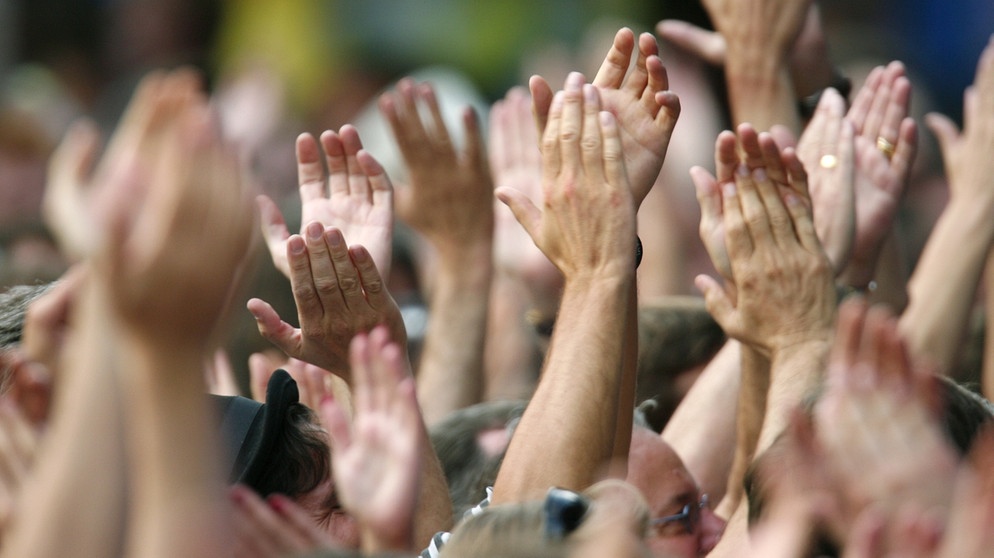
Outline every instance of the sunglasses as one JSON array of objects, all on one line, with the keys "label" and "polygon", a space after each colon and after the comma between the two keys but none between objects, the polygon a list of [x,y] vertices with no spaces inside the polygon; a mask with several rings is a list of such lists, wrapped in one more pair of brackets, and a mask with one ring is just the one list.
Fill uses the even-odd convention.
[{"label": "sunglasses", "polygon": [[702,494],[700,498],[699,502],[689,503],[684,506],[680,513],[653,519],[650,524],[659,536],[672,536],[684,534],[692,534],[695,530],[700,521],[701,511],[709,506],[709,498],[707,494]]}]

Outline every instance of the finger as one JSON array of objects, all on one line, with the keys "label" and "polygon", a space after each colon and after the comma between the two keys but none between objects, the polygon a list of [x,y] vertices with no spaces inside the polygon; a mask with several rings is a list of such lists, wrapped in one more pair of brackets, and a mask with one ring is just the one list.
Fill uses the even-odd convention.
[{"label": "finger", "polygon": [[349,195],[349,178],[348,165],[343,141],[339,134],[332,130],[327,130],[321,134],[320,139],[324,153],[324,157],[328,168],[328,185],[331,198],[343,198]]},{"label": "finger", "polygon": [[[467,106],[464,110],[462,116],[463,127],[465,131],[465,147],[463,151],[463,163],[474,169],[480,169],[479,176],[490,177],[489,170],[487,164],[487,157],[477,112],[473,107]],[[488,184],[477,183],[478,186],[489,189],[493,187]]]},{"label": "finger", "polygon": [[500,187],[495,190],[495,196],[511,210],[517,220],[524,228],[531,238],[538,244],[541,239],[541,227],[542,213],[526,195],[518,190],[507,187]]},{"label": "finger", "polygon": [[900,178],[899,182],[902,187],[906,184],[917,153],[918,145],[918,130],[916,121],[910,117],[906,117],[900,124],[895,151],[890,163],[891,167]]},{"label": "finger", "polygon": [[374,156],[364,149],[358,151],[356,155],[356,159],[362,172],[366,175],[371,189],[373,206],[388,208],[392,211],[393,207],[393,196],[394,188],[390,180],[383,167]]},{"label": "finger", "polygon": [[[651,114],[655,115],[660,106],[657,100],[657,93],[667,91],[669,88],[667,71],[660,57],[656,55],[651,55],[646,61],[646,69],[648,78],[648,82],[641,94],[641,102]],[[679,107],[679,98],[674,95],[676,97],[677,107]]]},{"label": "finger", "polygon": [[562,150],[559,137],[565,102],[565,92],[559,91],[554,95],[549,112],[549,116],[542,141],[542,158],[543,186],[547,188],[555,183],[555,180],[559,173],[562,159]]},{"label": "finger", "polygon": [[882,118],[879,135],[896,146],[899,138],[899,131],[902,121],[908,116],[911,99],[911,83],[905,76],[900,76],[894,81],[886,107]]},{"label": "finger", "polygon": [[273,494],[268,499],[271,508],[284,519],[287,527],[296,531],[307,543],[307,547],[298,549],[301,553],[317,548],[329,548],[334,545],[326,533],[320,530],[315,523],[312,515],[294,501],[281,494]]},{"label": "finger", "polygon": [[632,54],[635,47],[635,39],[633,31],[627,27],[619,30],[615,36],[611,47],[591,83],[597,87],[619,89],[622,85],[629,68]]},{"label": "finger", "polygon": [[722,213],[724,217],[725,237],[725,245],[729,254],[730,261],[734,263],[739,258],[747,257],[752,253],[753,244],[743,216],[743,210],[741,206],[737,186],[738,180],[721,184],[722,200]]},{"label": "finger", "polygon": [[774,185],[778,188],[789,188],[789,179],[786,170],[783,166],[782,162],[781,151],[772,132],[762,132],[758,138],[759,145],[764,164],[765,171]]},{"label": "finger", "polygon": [[287,528],[281,518],[252,490],[236,485],[232,490],[231,494],[237,508],[246,513],[250,517],[252,522],[269,543],[272,548],[279,549],[274,556],[307,548],[306,542],[293,530]]},{"label": "finger", "polygon": [[879,514],[872,510],[866,510],[859,515],[855,522],[850,537],[850,541],[846,546],[842,558],[871,558],[883,555],[883,547],[885,521]]},{"label": "finger", "polygon": [[355,245],[349,248],[349,255],[358,273],[362,289],[370,306],[379,311],[383,311],[391,307],[393,302],[371,256],[366,248],[360,245]]},{"label": "finger", "polygon": [[[767,246],[774,241],[774,237],[769,217],[757,185],[753,179],[752,173],[745,164],[740,164],[737,170],[734,183],[736,192],[732,197],[737,199],[739,203],[731,203],[741,208],[741,215],[744,222],[744,228],[739,230],[729,229],[726,222],[726,234],[739,236],[744,235],[748,238],[753,249],[762,246]],[[726,195],[725,203],[723,209],[727,219],[729,215],[728,205],[731,198]],[[736,259],[732,244],[728,244],[733,263]],[[766,178],[764,173],[762,178]]]},{"label": "finger", "polygon": [[359,311],[368,306],[361,289],[358,274],[348,254],[348,247],[341,231],[335,228],[330,228],[325,233],[325,242],[328,248],[334,268],[334,273],[337,277],[338,288],[347,308],[355,315]]},{"label": "finger", "polygon": [[809,252],[815,254],[824,255],[822,246],[817,236],[817,232],[815,228],[809,200],[803,200],[795,191],[791,191],[785,194],[784,198],[798,242]]},{"label": "finger", "polygon": [[302,133],[296,139],[296,154],[298,179],[301,201],[305,203],[325,196],[325,174],[317,144],[313,136],[307,133]]},{"label": "finger", "polygon": [[299,340],[301,331],[282,320],[272,306],[260,299],[254,298],[247,301],[247,308],[256,320],[258,330],[262,336],[285,353],[293,355],[299,352]]},{"label": "finger", "polygon": [[545,132],[554,95],[552,90],[548,83],[540,76],[534,74],[529,81],[529,88],[532,100],[532,110],[537,132],[538,141],[541,142]]},{"label": "finger", "polygon": [[[769,132],[773,137],[779,149],[783,149],[787,147],[797,147],[798,141],[793,132],[789,127],[777,124],[772,126]],[[810,127],[811,123],[807,125]]]},{"label": "finger", "polygon": [[582,104],[583,118],[580,146],[583,166],[587,175],[599,182],[605,180],[602,141],[599,121],[600,105],[600,100],[597,88],[589,83],[582,86],[583,100]]},{"label": "finger", "polygon": [[[311,318],[308,322],[308,327],[320,327],[326,317],[341,310],[345,302],[340,291],[337,277],[325,239],[325,230],[323,225],[317,221],[306,224],[305,231],[306,253],[309,260],[310,281],[313,283],[320,306],[307,313]],[[309,331],[302,321],[301,328],[305,331]]]},{"label": "finger", "polygon": [[369,337],[370,389],[372,397],[373,409],[388,411],[391,404],[392,395],[397,382],[397,374],[390,367],[386,359],[387,353],[391,351],[397,351],[396,345],[390,344],[389,335],[386,328],[382,326],[378,326],[371,331]]},{"label": "finger", "polygon": [[358,416],[372,408],[371,376],[370,341],[368,333],[361,333],[354,337],[350,345],[350,362],[354,382],[353,389],[353,401],[355,416]]},{"label": "finger", "polygon": [[638,45],[636,62],[634,66],[628,74],[624,82],[623,87],[629,94],[635,98],[641,98],[647,85],[649,77],[647,67],[647,61],[650,56],[658,56],[658,46],[652,34],[648,33],[641,33],[638,38]]},{"label": "finger", "polygon": [[740,151],[744,158],[744,163],[750,171],[764,165],[763,155],[759,145],[757,129],[748,123],[742,123],[736,127],[736,135]]},{"label": "finger", "polygon": [[835,337],[830,354],[829,380],[836,386],[844,386],[848,368],[855,366],[859,349],[863,326],[868,309],[868,305],[863,297],[849,297],[839,307]]},{"label": "finger", "polygon": [[354,126],[347,124],[341,128],[339,132],[342,142],[346,159],[348,178],[349,195],[363,204],[368,203],[370,196],[370,186],[367,178],[361,171],[357,158],[357,154],[363,147],[358,131]]},{"label": "finger", "polygon": [[890,99],[893,83],[888,80],[889,67],[885,72],[883,80],[876,92],[872,101],[863,126],[863,131],[861,135],[871,139],[875,139],[881,135],[881,128],[883,121]]},{"label": "finger", "polygon": [[431,116],[432,126],[430,134],[433,142],[442,146],[451,146],[451,139],[443,118],[435,92],[431,85],[427,83],[422,83],[417,88],[417,96],[427,107]]},{"label": "finger", "polygon": [[[346,412],[330,392],[320,403],[320,414],[322,422],[328,431],[329,441],[333,456],[347,450],[351,445],[352,440],[351,425]],[[358,381],[358,377],[364,376],[365,372],[360,372],[354,359],[352,365],[353,375]],[[356,408],[362,408],[356,400]]]},{"label": "finger", "polygon": [[723,36],[717,32],[709,31],[680,20],[663,20],[657,24],[656,31],[660,38],[666,40],[700,58],[709,64],[719,66],[724,64],[726,53],[726,43]]},{"label": "finger", "polygon": [[736,318],[734,306],[727,295],[715,279],[706,275],[698,275],[695,279],[695,285],[704,295],[706,308],[708,312],[722,327],[726,331],[735,331]]},{"label": "finger", "polygon": [[769,177],[766,168],[760,167],[752,171],[750,178],[759,194],[766,216],[770,232],[779,246],[784,247],[797,244],[792,220],[785,206],[777,187]]},{"label": "finger", "polygon": [[512,107],[510,100],[497,100],[491,107],[489,114],[489,134],[488,139],[491,168],[497,173],[510,166],[510,161],[512,160],[511,151],[515,147],[510,144],[509,138],[514,137],[514,123],[511,117]]},{"label": "finger", "polygon": [[538,162],[539,152],[537,148],[537,137],[534,133],[534,119],[531,113],[531,102],[525,89],[520,87],[516,87],[511,89],[507,96],[505,110],[506,127],[508,135],[504,141],[510,142],[504,149],[510,149],[510,160],[519,165]]},{"label": "finger", "polygon": [[739,161],[737,150],[737,139],[733,132],[727,130],[720,133],[716,139],[715,150],[716,179],[719,184],[735,180],[734,179],[735,170],[738,165]]},{"label": "finger", "polygon": [[609,183],[625,192],[630,191],[628,178],[625,165],[623,147],[620,132],[620,128],[614,115],[608,111],[600,111],[599,116],[599,124],[603,143],[602,156],[605,177]]},{"label": "finger", "polygon": [[564,169],[579,169],[582,164],[581,145],[583,114],[582,89],[584,82],[584,76],[577,72],[572,72],[567,78],[565,85],[565,92],[563,104],[562,118],[559,131],[559,141],[561,157],[561,167],[555,170],[560,173]]},{"label": "finger", "polygon": [[863,132],[869,111],[883,77],[884,68],[880,65],[871,70],[862,86],[855,97],[849,110],[847,116],[854,124],[859,135],[864,135]]}]

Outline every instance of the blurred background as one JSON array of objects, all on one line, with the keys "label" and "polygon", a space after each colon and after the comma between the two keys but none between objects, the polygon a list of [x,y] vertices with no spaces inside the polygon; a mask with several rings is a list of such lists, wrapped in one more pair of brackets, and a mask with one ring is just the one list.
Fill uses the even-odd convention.
[{"label": "blurred background", "polygon": [[[107,135],[114,125],[140,76],[154,68],[192,65],[200,69],[222,115],[226,131],[240,145],[264,192],[282,203],[292,231],[296,191],[294,136],[376,118],[369,102],[398,78],[418,70],[445,82],[441,98],[473,103],[483,111],[512,86],[526,84],[528,75],[539,73],[557,85],[572,68],[593,73],[620,25],[651,32],[659,19],[674,18],[710,25],[697,0],[0,0],[0,286],[56,279],[65,268],[38,215],[48,157],[71,121],[84,115],[93,118]],[[936,109],[960,120],[962,91],[972,80],[977,57],[994,29],[994,0],[824,0],[819,3],[833,61],[858,86],[870,66],[895,59],[904,61],[915,89],[913,107],[917,116]],[[662,56],[670,70],[671,88],[681,95],[685,109],[671,149],[685,140],[695,155],[681,160],[709,166],[715,130],[726,126],[720,71],[702,66],[665,47]],[[911,189],[903,217],[915,224],[908,228],[909,266],[944,198],[937,157],[926,140],[919,178]],[[370,151],[383,159],[395,180],[403,178],[383,134],[358,126]],[[678,193],[691,232],[697,215],[692,189]],[[278,278],[257,280],[283,293],[289,292]],[[294,315],[291,300],[283,315]],[[694,131],[703,138],[692,144]]]}]

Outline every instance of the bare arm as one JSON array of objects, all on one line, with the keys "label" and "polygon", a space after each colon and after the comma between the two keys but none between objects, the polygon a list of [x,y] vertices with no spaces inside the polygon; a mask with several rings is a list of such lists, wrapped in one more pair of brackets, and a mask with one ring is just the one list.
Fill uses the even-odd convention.
[{"label": "bare arm", "polygon": [[[410,173],[410,186],[398,190],[398,216],[426,237],[438,257],[432,269],[433,280],[430,288],[428,329],[418,371],[419,394],[428,424],[434,423],[452,411],[479,402],[483,392],[483,354],[492,271],[493,215],[493,188],[476,114],[469,107],[462,112],[467,144],[463,152],[457,152],[442,119],[439,105],[431,86],[406,79],[398,83],[396,92],[385,94],[380,100],[380,108],[390,125]],[[424,105],[431,115],[431,124],[426,126],[418,112],[418,105]]]},{"label": "bare arm", "polygon": [[951,199],[936,224],[909,284],[909,304],[900,321],[901,332],[907,339],[913,355],[930,357],[944,371],[950,370],[961,341],[986,259],[994,242],[994,229],[990,225],[990,217],[994,202],[994,188],[990,188],[990,178],[994,173],[994,159],[990,155],[994,150],[994,113],[994,44],[989,44],[981,56],[974,85],[966,94],[964,117],[965,128],[961,135],[947,118],[934,114],[929,116],[928,123],[939,139],[950,187]]}]

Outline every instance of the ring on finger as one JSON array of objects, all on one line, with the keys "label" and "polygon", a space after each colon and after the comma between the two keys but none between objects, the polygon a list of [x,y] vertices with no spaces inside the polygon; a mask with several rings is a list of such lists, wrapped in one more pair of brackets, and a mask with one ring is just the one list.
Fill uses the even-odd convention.
[{"label": "ring on finger", "polygon": [[895,145],[891,142],[882,136],[878,136],[876,143],[876,147],[886,156],[888,160],[892,158],[895,152]]}]

